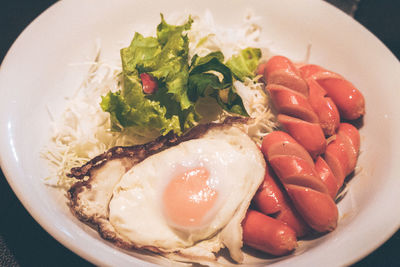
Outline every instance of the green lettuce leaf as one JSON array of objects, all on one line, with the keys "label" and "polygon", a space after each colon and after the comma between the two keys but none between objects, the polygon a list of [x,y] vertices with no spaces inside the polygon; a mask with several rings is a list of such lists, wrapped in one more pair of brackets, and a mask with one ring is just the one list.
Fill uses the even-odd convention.
[{"label": "green lettuce leaf", "polygon": [[242,50],[236,55],[232,56],[232,58],[225,63],[231,70],[236,79],[243,81],[245,77],[254,78],[256,69],[259,63],[261,56],[261,50],[257,48],[247,48]]},{"label": "green lettuce leaf", "polygon": [[[127,127],[135,133],[144,136],[157,136],[172,131],[179,135],[196,125],[202,118],[196,110],[196,103],[203,99],[214,98],[216,103],[223,109],[231,113],[248,116],[242,102],[233,85],[233,78],[242,80],[246,77],[254,77],[254,73],[261,55],[261,50],[252,48],[244,49],[224,64],[224,55],[219,51],[210,53],[203,57],[196,55],[188,63],[189,41],[185,31],[190,30],[193,21],[190,17],[184,25],[169,25],[161,13],[161,21],[157,28],[156,37],[145,37],[139,33],[135,33],[130,45],[120,51],[122,66],[122,87],[121,91],[109,93],[102,97],[101,106],[104,111],[109,112],[112,125],[112,130],[119,131]],[[144,94],[141,77],[142,73],[146,73],[146,77],[151,77],[153,84],[157,84],[157,88]]]},{"label": "green lettuce leaf", "polygon": [[232,73],[230,69],[223,63],[224,57],[221,52],[213,52],[203,57],[194,56],[190,68],[188,94],[191,101],[196,102],[199,97],[203,97],[210,96],[216,99],[217,103],[226,111],[244,116],[248,116],[241,99],[237,94],[233,86]]},{"label": "green lettuce leaf", "polygon": [[104,111],[109,112],[112,124],[112,130],[119,131],[126,127],[131,127],[136,134],[143,136],[158,136],[160,133],[165,134],[171,131],[178,133],[180,132],[180,125],[178,116],[171,116],[170,118],[166,118],[166,108],[160,106],[156,101],[143,101],[141,105],[139,105],[135,108],[130,105],[126,102],[125,98],[121,96],[120,92],[113,93],[109,92],[107,95],[102,97],[101,107]]},{"label": "green lettuce leaf", "polygon": [[[188,38],[182,32],[190,28],[192,22],[190,18],[184,25],[176,26],[167,24],[161,15],[161,22],[157,28],[157,37],[144,37],[140,34],[136,33],[129,47],[121,49],[122,73],[123,88],[121,92],[110,93],[102,99],[101,106],[103,110],[111,114],[112,130],[119,130],[125,127],[134,127],[145,132],[152,132],[157,131],[162,134],[166,134],[170,131],[180,134],[197,122],[198,116],[195,112],[194,103],[190,101],[187,94],[188,78]],[[140,76],[141,73],[146,73],[157,79],[158,89],[155,94],[148,95],[143,92]]]}]

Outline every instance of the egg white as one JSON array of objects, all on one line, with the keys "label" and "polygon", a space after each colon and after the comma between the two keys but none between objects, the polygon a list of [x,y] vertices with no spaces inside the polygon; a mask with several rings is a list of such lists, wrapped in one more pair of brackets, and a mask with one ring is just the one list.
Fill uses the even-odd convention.
[{"label": "egg white", "polygon": [[[112,199],[109,204],[109,219],[116,231],[139,247],[151,246],[167,253],[179,253],[185,255],[213,257],[213,253],[225,246],[229,249],[233,259],[240,261],[242,257],[241,249],[242,245],[242,236],[241,223],[252,197],[263,179],[265,171],[265,163],[262,155],[257,147],[248,136],[238,129],[233,127],[225,131],[212,131],[202,138],[187,141],[150,157],[136,165],[123,176],[118,184],[114,187]],[[207,215],[204,223],[197,227],[183,227],[173,224],[164,215],[162,201],[163,192],[170,179],[183,170],[203,166],[210,172],[210,185],[218,194],[217,201]]]}]

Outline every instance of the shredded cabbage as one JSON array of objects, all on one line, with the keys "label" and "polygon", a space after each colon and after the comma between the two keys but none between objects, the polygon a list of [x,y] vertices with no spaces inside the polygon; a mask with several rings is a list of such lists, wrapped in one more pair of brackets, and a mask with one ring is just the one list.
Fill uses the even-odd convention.
[{"label": "shredded cabbage", "polygon": [[[114,146],[126,146],[148,142],[152,139],[131,133],[128,128],[120,132],[110,131],[111,124],[109,114],[103,111],[100,106],[101,98],[110,91],[115,92],[120,90],[121,66],[113,66],[101,60],[100,55],[101,50],[99,45],[86,77],[78,90],[67,102],[62,116],[53,121],[51,138],[48,144],[42,151],[42,157],[48,161],[50,166],[50,175],[45,180],[46,184],[67,190],[76,181],[66,176],[72,167],[80,166],[90,159]],[[260,43],[261,28],[257,23],[257,19],[251,11],[247,13],[240,28],[231,28],[221,27],[215,24],[211,12],[207,11],[203,16],[192,16],[194,21],[191,29],[188,33],[189,41],[189,62],[194,55],[204,56],[212,52],[221,51],[228,59],[243,49],[249,47],[256,47],[261,48],[264,60],[270,54],[266,43]],[[263,84],[258,82],[258,76],[253,79],[245,78],[244,81],[235,81],[234,86],[238,94],[242,99],[244,107],[252,119],[249,125],[245,129],[255,142],[260,143],[263,136],[272,131],[275,126],[274,117],[269,108],[269,101],[263,89]],[[215,121],[220,122],[229,114],[224,111],[220,111]],[[181,22],[188,16],[175,17],[176,24]],[[174,21],[172,16],[169,21]]]}]

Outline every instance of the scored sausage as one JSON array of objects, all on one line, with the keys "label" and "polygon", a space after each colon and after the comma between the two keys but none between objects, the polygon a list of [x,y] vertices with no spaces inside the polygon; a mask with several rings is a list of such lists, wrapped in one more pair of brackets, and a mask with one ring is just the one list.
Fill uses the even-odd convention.
[{"label": "scored sausage", "polygon": [[326,140],[322,129],[320,123],[313,123],[305,121],[292,117],[281,114],[277,116],[279,122],[286,131],[290,133],[292,137],[300,143],[310,154],[314,158],[321,154],[325,152],[326,146]]},{"label": "scored sausage", "polygon": [[337,180],[329,166],[323,158],[319,156],[316,161],[315,164],[315,169],[322,181],[326,186],[328,190],[329,194],[332,198],[332,199],[336,199],[335,198],[339,189],[338,181]]},{"label": "scored sausage", "polygon": [[358,156],[360,148],[360,136],[359,132],[356,127],[348,123],[341,123],[338,130],[337,135],[341,137],[347,148],[348,155],[349,159],[349,167],[348,174],[354,170]]},{"label": "scored sausage", "polygon": [[[264,137],[261,149],[286,191],[296,209],[310,227],[319,232],[332,231],[337,226],[338,212],[334,200],[347,175],[354,171],[360,148],[360,139],[358,131],[355,127],[347,123],[340,123],[341,118],[349,120],[357,119],[365,114],[365,108],[364,97],[354,85],[338,74],[313,64],[295,65],[288,59],[282,56],[274,56],[259,68],[260,73],[264,72],[264,80],[267,84],[266,89],[278,114],[278,120],[280,124],[290,135],[279,131],[274,132]],[[332,136],[328,145],[325,136]]]},{"label": "scored sausage", "polygon": [[[330,194],[328,189],[316,172],[313,161],[310,162],[310,157],[303,147],[286,133],[281,131],[274,131],[264,137],[262,145],[262,151],[285,188],[295,207],[306,222],[310,227],[319,232],[331,231],[337,227],[338,212],[337,208]],[[288,153],[288,146],[292,152],[294,153]]]},{"label": "scored sausage", "polygon": [[339,189],[343,184],[345,177],[351,173],[355,168],[360,148],[360,136],[358,130],[352,125],[348,123],[341,123],[337,132],[335,140],[334,140],[328,144],[324,157],[326,162],[329,166],[337,180]]},{"label": "scored sausage", "polygon": [[345,119],[354,120],[365,114],[365,101],[363,96],[357,88],[353,84],[348,81],[344,79],[330,78],[323,79],[317,80],[320,85],[324,88],[337,106],[340,112],[341,116]]},{"label": "scored sausage", "polygon": [[256,249],[263,251],[276,256],[281,256],[289,253],[297,247],[296,232],[284,223],[254,210],[248,209],[246,216],[242,223],[243,231],[243,240],[245,244]]},{"label": "scored sausage", "polygon": [[365,102],[364,97],[360,91],[350,82],[340,75],[325,69],[317,65],[305,65],[300,68],[300,72],[305,79],[310,78],[314,80],[327,92],[327,96],[331,98],[336,105],[341,115],[344,119],[353,120],[358,118],[365,114]]},{"label": "scored sausage", "polygon": [[319,123],[319,119],[313,108],[310,104],[308,99],[309,95],[309,89],[306,81],[301,76],[300,72],[290,60],[282,56],[274,56],[265,64],[264,71],[265,80],[267,83],[266,90],[270,95],[275,108],[277,112],[287,116],[281,116],[277,118],[283,127],[288,132],[315,158],[324,152],[326,147],[326,142],[324,133]]},{"label": "scored sausage", "polygon": [[263,139],[261,147],[261,150],[266,158],[269,159],[273,157],[278,155],[282,155],[297,156],[308,162],[311,165],[315,165],[311,157],[307,151],[299,144],[290,135],[280,131],[274,131],[269,134],[265,137]]},{"label": "scored sausage", "polygon": [[329,136],[334,134],[339,126],[340,122],[340,117],[338,109],[332,99],[326,96],[327,92],[313,79],[307,79],[307,83],[309,87],[309,96],[308,100],[311,106],[317,115],[319,120],[319,124],[324,132],[324,134]]},{"label": "scored sausage", "polygon": [[296,233],[297,237],[300,237],[305,235],[309,232],[309,228],[301,217],[291,204],[286,194],[275,181],[274,175],[272,169],[267,162],[266,174],[263,183],[261,184],[252,201],[256,209],[264,214],[272,216],[272,217],[285,223],[293,229]]},{"label": "scored sausage", "polygon": [[305,96],[295,91],[283,86],[275,84],[269,84],[266,88],[270,95],[273,103],[278,112],[281,113],[299,118],[305,121],[312,122],[318,122],[318,118]]},{"label": "scored sausage", "polygon": [[275,56],[270,58],[267,63],[264,67],[264,77],[267,84],[275,84],[284,86],[300,93],[307,97],[308,95],[308,88],[306,82],[303,80],[299,71],[291,61],[287,58],[283,56]]}]

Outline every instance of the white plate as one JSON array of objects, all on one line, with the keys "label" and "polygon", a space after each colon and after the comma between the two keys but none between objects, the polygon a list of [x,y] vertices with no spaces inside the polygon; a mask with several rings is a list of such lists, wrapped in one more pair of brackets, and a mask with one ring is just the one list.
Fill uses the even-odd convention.
[{"label": "white plate", "polygon": [[[159,1],[125,1],[71,0],[56,3],[32,23],[15,42],[3,62],[0,75],[1,98],[0,131],[0,157],[1,167],[15,193],[34,218],[54,237],[71,250],[95,264],[121,266],[158,262],[155,258],[146,254],[127,253],[114,247],[100,238],[95,232],[75,219],[70,213],[60,197],[42,183],[42,178],[47,175],[47,169],[39,154],[49,135],[49,117],[46,110],[48,104],[62,109],[64,97],[70,95],[80,83],[85,72],[85,67],[71,67],[70,63],[82,62],[92,57],[94,40],[100,37],[105,58],[118,57],[119,49],[128,42],[138,28],[133,25],[146,24],[153,28],[159,21],[159,12],[167,14],[183,10],[200,15],[207,8],[211,10],[218,24],[225,25],[235,25],[243,15],[244,8],[249,7],[262,17],[263,35],[274,42],[275,51],[296,60],[304,59],[307,45],[312,44],[311,62],[339,72],[355,84],[366,95],[367,111],[361,131],[362,139],[362,152],[358,164],[362,169],[349,184],[349,192],[339,206],[341,218],[338,228],[333,232],[315,241],[304,243],[296,254],[273,261],[275,265],[296,266],[332,266],[350,264],[365,256],[385,241],[399,228],[400,222],[400,137],[400,111],[398,103],[400,99],[400,63],[379,40],[348,16],[322,1],[294,1],[290,0],[260,1],[205,0],[193,2],[181,0]],[[264,263],[272,261],[264,259],[252,259],[253,262]],[[128,41],[121,45],[120,40]]]}]

